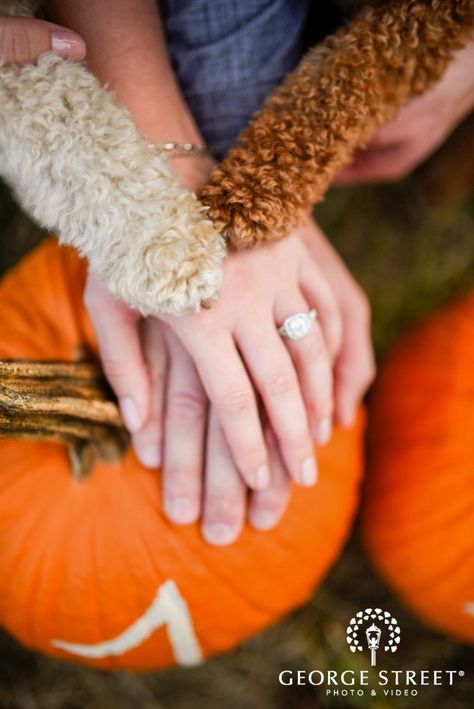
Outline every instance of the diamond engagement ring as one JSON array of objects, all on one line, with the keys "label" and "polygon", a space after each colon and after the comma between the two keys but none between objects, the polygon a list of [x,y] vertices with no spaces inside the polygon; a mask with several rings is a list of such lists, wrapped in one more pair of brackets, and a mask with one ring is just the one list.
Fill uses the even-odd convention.
[{"label": "diamond engagement ring", "polygon": [[312,309],[307,313],[297,313],[286,318],[282,326],[278,328],[278,332],[281,336],[289,338],[293,340],[298,340],[306,336],[310,331],[317,316],[316,309]]}]

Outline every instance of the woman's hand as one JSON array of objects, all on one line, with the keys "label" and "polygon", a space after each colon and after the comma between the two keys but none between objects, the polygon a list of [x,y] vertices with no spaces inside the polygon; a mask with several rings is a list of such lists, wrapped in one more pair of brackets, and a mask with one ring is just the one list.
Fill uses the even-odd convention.
[{"label": "woman's hand", "polygon": [[[312,439],[324,444],[330,438],[333,407],[332,360],[340,349],[341,323],[338,306],[324,275],[298,236],[294,235],[254,250],[230,254],[224,266],[224,281],[219,300],[210,310],[177,318],[162,317],[191,356],[203,385],[222,427],[236,464],[247,485],[253,489],[264,489],[269,483],[268,457],[259,415],[259,397],[278,442],[286,468],[293,479],[303,485],[313,485],[317,477]],[[312,307],[318,311],[318,318],[309,333],[299,341],[283,339],[276,330],[287,317],[299,312],[308,312]]]},{"label": "woman's hand", "polygon": [[267,489],[262,491],[249,491],[238,471],[215,410],[209,403],[194,363],[169,326],[149,318],[145,327],[151,331],[159,330],[163,333],[168,356],[168,367],[165,386],[163,481],[163,500],[165,512],[171,520],[179,524],[191,523],[201,518],[203,537],[212,544],[221,545],[233,542],[239,535],[246,517],[253,526],[259,529],[268,529],[278,522],[285,509],[289,494],[289,481],[275,439],[267,421],[263,426],[272,480]]},{"label": "woman's hand", "polygon": [[[251,493],[247,501],[247,491],[228,444],[215,408],[210,406],[194,363],[170,326],[151,318],[139,324],[137,316],[124,305],[111,298],[98,280],[90,276],[85,297],[98,337],[104,369],[120,401],[125,423],[132,433],[134,447],[141,461],[151,469],[162,463],[164,508],[171,521],[186,524],[202,518],[204,537],[212,543],[229,543],[238,536],[247,508],[249,523],[260,529],[269,529],[277,523],[285,509],[289,491],[289,480],[276,438],[267,419],[255,411],[258,435],[263,441],[264,454],[269,461],[271,484],[266,490]],[[317,290],[321,276],[311,268],[312,262],[321,268],[333,294],[329,308],[318,306],[323,315],[325,334],[315,332],[318,358],[330,348],[333,360],[335,413],[337,423],[351,425],[358,404],[373,376],[374,368],[370,337],[370,316],[366,297],[309,216],[291,240],[302,242],[296,248],[289,243],[288,248],[310,265],[309,272],[314,281],[311,287]],[[268,313],[267,296],[261,304],[253,287],[261,288],[267,275],[272,275],[274,256],[268,254],[263,258],[267,269],[253,275],[254,286],[244,289],[244,298],[228,296],[230,302],[221,310],[239,321],[245,307],[251,309],[250,323],[258,326],[262,323],[252,313]],[[260,346],[261,333],[250,332],[247,339],[254,346],[250,355],[262,361],[260,372],[275,366],[273,348],[289,368],[284,375],[295,383],[296,375],[271,318],[266,345]],[[315,364],[315,370],[303,376],[317,379],[319,365],[311,359],[313,344],[305,339],[290,344],[300,358],[298,372]],[[204,335],[196,325],[195,343],[204,342],[212,351],[215,323],[214,319]],[[218,368],[218,381],[228,386],[225,362],[209,361],[209,377]],[[284,378],[272,376],[272,381],[280,385],[269,399],[274,407],[293,392],[277,395]],[[291,271],[285,247],[281,258],[275,258],[279,269],[285,266],[284,284]],[[193,318],[199,320],[201,315],[170,320],[185,331]],[[232,265],[232,281],[244,278],[242,271],[249,266]],[[306,309],[312,298],[310,290],[304,309],[300,300],[291,310]],[[282,319],[289,313],[288,302],[284,297]],[[233,344],[233,328],[227,327],[228,341]],[[296,406],[301,405],[301,394],[296,390]],[[249,405],[257,407],[252,390]],[[234,362],[240,355],[230,347]],[[209,324],[211,312],[201,314]],[[316,386],[316,398],[325,387]],[[246,254],[235,254],[237,262]],[[193,340],[193,330],[188,330],[188,337]],[[300,344],[310,349],[298,351]],[[236,434],[239,442],[238,416]],[[261,356],[270,355],[267,363]]]},{"label": "woman's hand", "polygon": [[55,24],[29,17],[8,17],[0,16],[0,60],[6,63],[21,64],[35,62],[42,53],[48,51],[53,51],[64,59],[83,60],[86,54],[86,47],[82,38],[76,33]]},{"label": "woman's hand", "polygon": [[420,97],[413,99],[401,109],[396,119],[383,127],[365,150],[358,154],[354,162],[339,174],[335,182],[339,184],[347,184],[394,180],[402,178],[435,151],[462,120],[474,107],[474,41],[471,41],[464,49],[458,52],[440,81],[434,88]]},{"label": "woman's hand", "polygon": [[[254,389],[260,397],[279,443],[286,466],[292,478],[303,485],[314,485],[317,474],[312,441],[326,442],[330,437],[333,406],[331,360],[340,349],[341,323],[337,303],[325,278],[297,235],[285,239],[257,250],[232,254],[226,261],[224,283],[219,302],[210,310],[177,318],[163,318],[192,358],[204,387],[223,429],[238,468],[247,484],[253,489],[264,489],[269,483],[268,457],[259,414],[259,402]],[[142,350],[136,329],[136,315],[106,297],[101,284],[91,276],[84,298],[96,328],[106,374],[119,398],[122,413],[129,428],[138,435],[149,415],[151,397],[147,368],[151,355]],[[276,329],[288,316],[315,307],[319,316],[308,336],[298,341],[283,340]],[[144,462],[143,446],[140,440],[141,458]],[[153,367],[158,367],[155,354]]]},{"label": "woman's hand", "polygon": [[[203,536],[212,544],[221,545],[230,543],[238,537],[246,516],[251,525],[262,530],[275,526],[284,512],[288,499],[290,485],[275,438],[268,423],[264,423],[264,435],[268,453],[271,478],[269,487],[262,491],[248,491],[237,469],[215,413],[209,403],[192,360],[169,327],[153,318],[141,321],[127,306],[113,299],[102,284],[93,276],[89,276],[84,299],[95,324],[104,370],[121,402],[121,410],[126,426],[130,430],[135,451],[144,465],[153,469],[162,464],[163,509],[171,521],[180,524],[190,524],[201,518]],[[141,402],[140,410],[134,404],[134,399]]]}]

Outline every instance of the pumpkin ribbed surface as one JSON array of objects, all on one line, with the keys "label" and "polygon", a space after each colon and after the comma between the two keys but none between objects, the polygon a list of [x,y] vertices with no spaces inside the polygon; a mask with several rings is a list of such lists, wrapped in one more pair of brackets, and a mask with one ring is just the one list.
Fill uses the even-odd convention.
[{"label": "pumpkin ribbed surface", "polygon": [[465,641],[474,641],[474,292],[434,315],[406,335],[394,349],[381,370],[371,402],[369,436],[369,469],[362,519],[362,533],[371,558],[383,576],[409,606],[427,622],[440,630]]},{"label": "pumpkin ribbed surface", "polygon": [[[179,663],[186,664],[231,648],[306,600],[338,554],[350,528],[358,498],[364,421],[362,413],[352,431],[336,430],[331,443],[319,451],[320,479],[314,489],[293,488],[291,502],[282,522],[272,532],[259,532],[247,527],[238,542],[226,548],[211,547],[203,540],[198,525],[179,527],[167,522],[162,512],[159,475],[140,466],[130,449],[120,463],[98,463],[87,478],[78,481],[71,477],[66,449],[61,444],[0,439],[0,623],[26,646],[53,655],[105,668],[122,667],[145,670]],[[74,359],[80,345],[96,350],[93,332],[81,301],[86,269],[71,250],[59,247],[54,241],[46,241],[3,279],[0,285],[0,358]]]}]

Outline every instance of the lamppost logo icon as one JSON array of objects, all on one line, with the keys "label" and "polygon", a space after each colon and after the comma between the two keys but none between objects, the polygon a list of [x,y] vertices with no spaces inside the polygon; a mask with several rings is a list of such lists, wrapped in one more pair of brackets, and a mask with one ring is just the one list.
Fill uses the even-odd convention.
[{"label": "lamppost logo icon", "polygon": [[400,630],[397,620],[389,613],[379,608],[372,609],[367,607],[366,609],[357,613],[350,621],[347,631],[347,642],[352,652],[362,651],[366,648],[370,651],[371,659],[371,666],[375,667],[377,660],[377,651],[381,648],[381,642],[384,652],[396,652],[400,641]]}]

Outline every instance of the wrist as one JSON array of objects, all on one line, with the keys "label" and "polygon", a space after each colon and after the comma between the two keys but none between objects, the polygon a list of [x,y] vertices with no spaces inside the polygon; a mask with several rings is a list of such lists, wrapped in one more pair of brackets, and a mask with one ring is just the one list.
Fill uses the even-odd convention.
[{"label": "wrist", "polygon": [[168,163],[172,172],[179,177],[182,185],[189,190],[196,191],[202,187],[207,181],[216,163],[210,155],[194,156],[174,156],[170,155],[168,158]]}]

